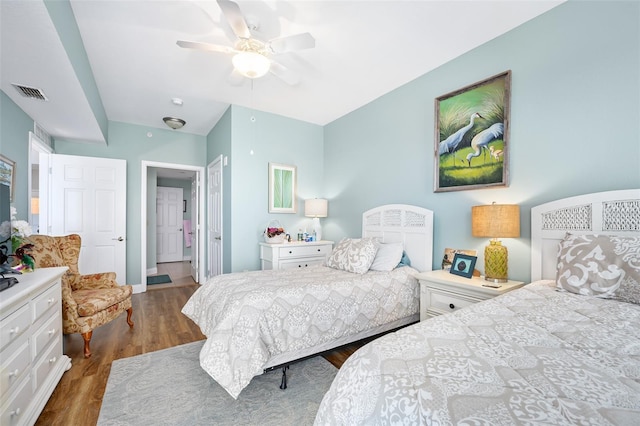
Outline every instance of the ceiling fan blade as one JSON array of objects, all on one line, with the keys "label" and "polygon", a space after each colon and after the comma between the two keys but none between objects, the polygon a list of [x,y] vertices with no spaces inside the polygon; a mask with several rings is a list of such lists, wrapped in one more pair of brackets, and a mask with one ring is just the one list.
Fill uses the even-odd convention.
[{"label": "ceiling fan blade", "polygon": [[271,73],[278,77],[286,83],[293,86],[298,84],[300,80],[298,75],[294,72],[280,64],[278,62],[272,61],[270,69]]},{"label": "ceiling fan blade", "polygon": [[237,3],[227,0],[216,0],[234,33],[240,38],[247,39],[251,37],[251,34],[240,9]]},{"label": "ceiling fan blade", "polygon": [[217,45],[208,43],[188,41],[179,40],[175,43],[180,47],[193,49],[206,51],[226,53],[232,53],[236,51],[233,48],[226,46]]},{"label": "ceiling fan blade", "polygon": [[280,53],[311,48],[315,47],[315,38],[309,33],[303,33],[275,38],[269,41],[267,44],[272,53]]}]

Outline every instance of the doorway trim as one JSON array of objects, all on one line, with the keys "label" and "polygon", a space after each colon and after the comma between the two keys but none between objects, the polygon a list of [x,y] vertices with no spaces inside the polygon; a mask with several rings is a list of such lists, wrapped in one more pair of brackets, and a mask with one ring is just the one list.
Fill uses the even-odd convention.
[{"label": "doorway trim", "polygon": [[181,164],[158,162],[141,160],[141,200],[140,204],[141,216],[141,262],[140,266],[141,274],[141,283],[138,285],[134,285],[134,293],[145,292],[147,287],[146,281],[147,271],[146,263],[147,257],[147,186],[148,182],[147,175],[149,167],[182,170],[195,172],[199,183],[198,194],[198,211],[199,223],[197,224],[198,242],[198,281],[202,284],[205,280],[205,266],[204,258],[205,248],[204,227],[201,222],[204,216],[205,202],[205,191],[203,179],[205,168],[200,166],[193,166]]}]

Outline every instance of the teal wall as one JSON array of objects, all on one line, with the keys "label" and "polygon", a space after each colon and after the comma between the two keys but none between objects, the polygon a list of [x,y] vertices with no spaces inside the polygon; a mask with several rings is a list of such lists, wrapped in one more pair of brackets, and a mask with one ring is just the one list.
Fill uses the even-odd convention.
[{"label": "teal wall", "polygon": [[[471,237],[470,218],[471,206],[493,202],[521,204],[521,238],[502,241],[509,249],[510,277],[527,281],[530,276],[530,208],[550,200],[592,192],[640,187],[640,4],[636,2],[568,2],[494,40],[489,42],[326,126],[324,130],[325,192],[332,210],[323,231],[328,239],[361,235],[361,212],[379,204],[404,203],[419,205],[434,210],[434,267],[438,269],[445,247],[477,249],[480,255],[479,264],[483,270],[483,249],[488,240]],[[510,185],[505,188],[434,193],[434,98],[510,69],[512,74],[510,153]]]},{"label": "teal wall", "polygon": [[[142,282],[140,277],[141,253],[141,220],[140,216],[141,206],[141,164],[142,160],[149,161],[203,167],[206,157],[206,137],[166,129],[152,129],[142,126],[118,122],[109,122],[108,133],[108,146],[55,140],[55,153],[96,157],[115,158],[127,160],[127,281],[132,284],[138,284]],[[153,136],[148,138],[147,132],[151,132]],[[155,208],[150,211],[155,212]]]},{"label": "teal wall", "polygon": [[[231,169],[230,185],[231,231],[231,271],[260,269],[258,242],[263,240],[262,233],[271,221],[277,221],[291,234],[299,228],[311,228],[311,219],[304,217],[304,200],[310,198],[323,197],[323,127],[316,125],[232,105],[231,112],[231,128],[232,150],[229,162]],[[297,214],[268,214],[268,166],[269,162],[297,166]]]},{"label": "teal wall", "polygon": [[17,219],[24,220],[28,220],[28,158],[29,132],[34,130],[34,121],[25,113],[2,91],[0,91],[0,153],[16,163],[14,171],[14,200],[12,204],[17,210]]}]

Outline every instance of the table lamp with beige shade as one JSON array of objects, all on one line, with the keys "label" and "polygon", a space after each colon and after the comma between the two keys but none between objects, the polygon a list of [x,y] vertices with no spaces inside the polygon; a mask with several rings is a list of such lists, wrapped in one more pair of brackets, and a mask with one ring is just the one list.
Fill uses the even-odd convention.
[{"label": "table lamp with beige shade", "polygon": [[508,251],[506,247],[502,245],[498,238],[516,238],[520,236],[520,213],[518,205],[508,204],[498,204],[494,203],[490,205],[472,206],[472,236],[479,237],[491,238],[490,244],[485,247],[484,255],[485,261],[485,279],[494,282],[508,282]]}]

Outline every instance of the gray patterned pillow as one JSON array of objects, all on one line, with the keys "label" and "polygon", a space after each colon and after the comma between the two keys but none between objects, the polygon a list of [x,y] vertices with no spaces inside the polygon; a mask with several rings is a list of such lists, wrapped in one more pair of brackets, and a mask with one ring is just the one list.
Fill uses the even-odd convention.
[{"label": "gray patterned pillow", "polygon": [[336,246],[327,260],[326,265],[332,268],[360,274],[366,273],[369,269],[375,257],[378,247],[376,241],[370,238],[355,239],[343,238]]},{"label": "gray patterned pillow", "polygon": [[557,288],[577,294],[588,295],[604,298],[611,298],[633,303],[640,304],[640,237],[619,237],[603,235],[577,235],[567,234],[561,243],[558,259],[556,282]]}]

